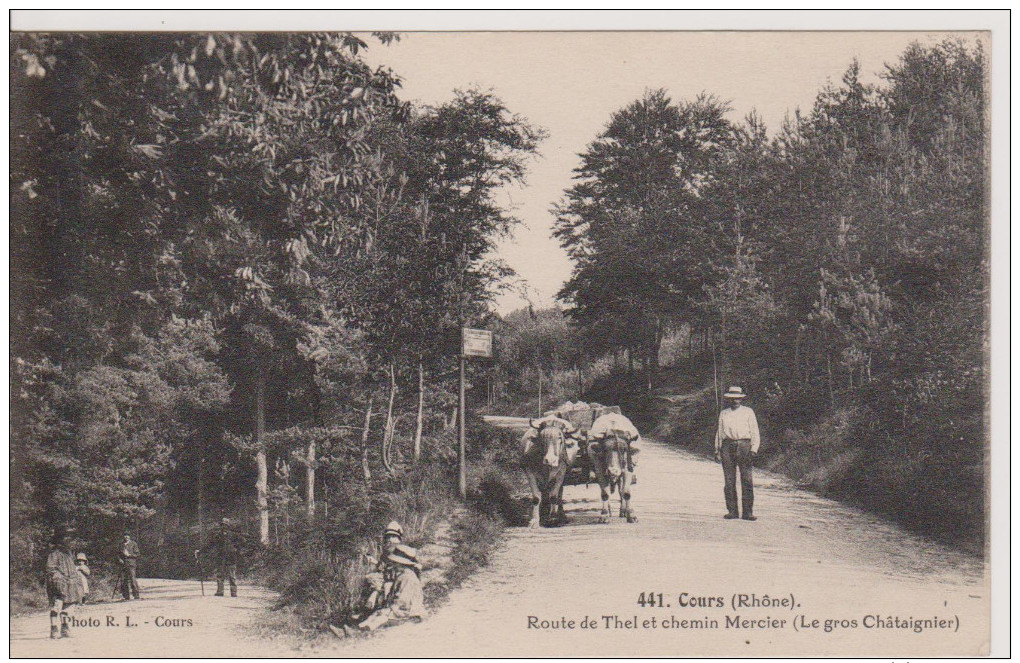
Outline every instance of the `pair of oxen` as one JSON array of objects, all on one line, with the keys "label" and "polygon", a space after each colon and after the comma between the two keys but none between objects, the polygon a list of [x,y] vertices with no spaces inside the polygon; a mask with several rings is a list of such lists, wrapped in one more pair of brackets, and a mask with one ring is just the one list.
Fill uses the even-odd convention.
[{"label": "pair of oxen", "polygon": [[522,438],[522,464],[527,476],[532,495],[532,509],[529,527],[536,528],[543,524],[553,527],[566,521],[563,503],[563,486],[570,468],[589,464],[595,473],[601,493],[602,505],[599,521],[608,524],[611,513],[609,498],[611,493],[616,492],[620,500],[619,516],[629,523],[637,522],[637,518],[630,504],[633,469],[633,455],[638,450],[631,445],[637,438],[637,431],[628,420],[625,426],[601,425],[597,419],[590,430],[598,434],[592,435],[557,417],[547,417],[537,420],[529,420],[529,429]]}]

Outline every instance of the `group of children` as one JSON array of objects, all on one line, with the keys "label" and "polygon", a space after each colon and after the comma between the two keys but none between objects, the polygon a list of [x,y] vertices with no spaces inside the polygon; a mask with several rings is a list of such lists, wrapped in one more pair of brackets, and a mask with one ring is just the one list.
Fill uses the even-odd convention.
[{"label": "group of children", "polygon": [[[367,557],[375,568],[365,576],[360,610],[339,626],[330,624],[329,629],[340,638],[357,631],[373,631],[379,628],[410,620],[419,620],[426,614],[421,579],[422,566],[419,562],[416,549],[403,543],[404,531],[398,522],[394,521],[388,524],[382,535],[382,553],[379,559]],[[47,576],[46,589],[50,604],[51,638],[70,638],[68,609],[71,605],[88,603],[90,570],[86,553],[79,552],[72,557],[69,545],[70,530],[58,530],[54,535],[50,552],[47,558]],[[223,588],[221,577],[218,573],[218,595],[222,595]],[[236,587],[231,576],[232,595],[236,597]]]}]

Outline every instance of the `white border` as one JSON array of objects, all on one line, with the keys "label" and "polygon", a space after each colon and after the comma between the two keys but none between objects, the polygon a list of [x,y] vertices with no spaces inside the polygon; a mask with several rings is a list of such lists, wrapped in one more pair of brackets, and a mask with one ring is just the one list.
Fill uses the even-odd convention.
[{"label": "white border", "polygon": [[130,31],[152,30],[297,31],[307,30],[486,31],[526,30],[556,31],[561,30],[879,30],[931,31],[946,30],[1005,30],[1008,38],[1009,15],[1007,10],[961,11],[957,10],[653,10],[233,10],[11,10],[11,30]]}]

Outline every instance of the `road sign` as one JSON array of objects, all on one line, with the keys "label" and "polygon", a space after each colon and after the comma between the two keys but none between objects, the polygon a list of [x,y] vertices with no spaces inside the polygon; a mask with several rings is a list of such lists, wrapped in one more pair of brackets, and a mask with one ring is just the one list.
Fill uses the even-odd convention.
[{"label": "road sign", "polygon": [[491,331],[478,329],[462,328],[462,355],[466,357],[477,357],[492,358],[493,335]]}]

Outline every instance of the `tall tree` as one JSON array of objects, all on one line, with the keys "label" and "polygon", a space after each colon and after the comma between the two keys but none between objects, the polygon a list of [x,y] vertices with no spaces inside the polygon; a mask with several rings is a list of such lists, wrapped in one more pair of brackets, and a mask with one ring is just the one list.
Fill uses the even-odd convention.
[{"label": "tall tree", "polygon": [[510,271],[491,256],[497,239],[518,222],[497,200],[500,187],[523,184],[527,164],[543,134],[524,119],[511,113],[499,99],[487,91],[457,91],[453,100],[437,107],[416,109],[407,123],[378,123],[372,135],[377,146],[376,167],[358,215],[366,230],[358,250],[339,256],[332,268],[347,287],[337,290],[338,306],[363,330],[377,360],[385,369],[387,413],[383,442],[392,438],[392,396],[403,376],[413,375],[419,400],[417,427],[421,425],[424,370],[449,368],[448,340],[464,323],[484,317],[491,296]]},{"label": "tall tree", "polygon": [[708,95],[675,105],[663,90],[655,90],[612,115],[607,126],[581,156],[582,164],[574,172],[578,183],[566,191],[564,202],[555,208],[557,216],[555,234],[575,263],[574,272],[559,296],[571,304],[568,312],[582,326],[599,329],[611,346],[626,348],[642,357],[650,369],[657,364],[658,348],[667,326],[683,315],[692,313],[705,267],[698,254],[708,228],[700,192],[712,179],[715,168],[733,138],[733,126],[724,118],[728,106]]}]

